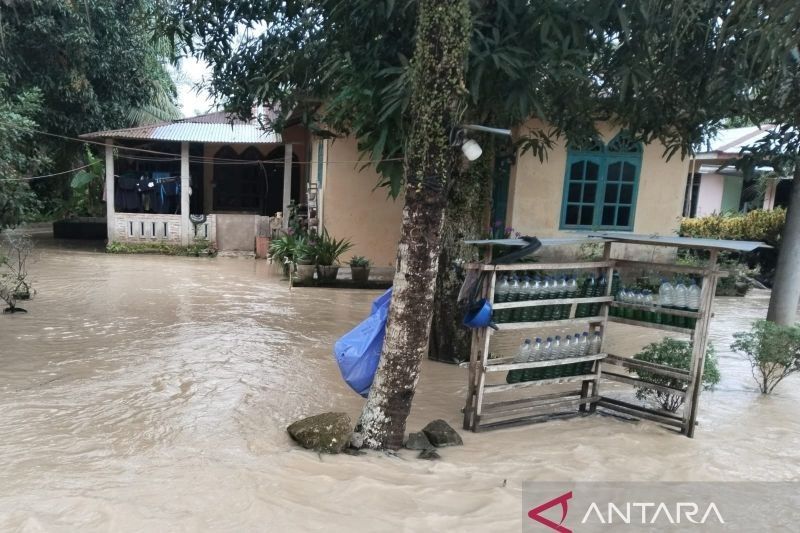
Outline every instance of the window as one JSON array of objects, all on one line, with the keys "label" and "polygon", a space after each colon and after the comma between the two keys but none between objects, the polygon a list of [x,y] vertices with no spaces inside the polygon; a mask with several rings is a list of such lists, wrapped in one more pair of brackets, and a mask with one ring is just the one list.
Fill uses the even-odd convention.
[{"label": "window", "polygon": [[632,230],[633,226],[639,174],[641,166],[642,146],[623,134],[620,134],[605,146],[597,139],[586,145],[569,149],[562,205],[561,229],[603,229]]}]

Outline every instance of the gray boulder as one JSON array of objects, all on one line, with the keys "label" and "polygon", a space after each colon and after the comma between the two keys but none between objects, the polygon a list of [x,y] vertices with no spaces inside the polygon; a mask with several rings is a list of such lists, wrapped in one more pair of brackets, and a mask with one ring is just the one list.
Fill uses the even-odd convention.
[{"label": "gray boulder", "polygon": [[349,445],[353,426],[348,415],[344,413],[334,412],[327,412],[296,421],[287,428],[289,435],[302,447],[322,453],[329,453],[334,454],[339,453]]},{"label": "gray boulder", "polygon": [[418,459],[429,460],[437,460],[441,458],[441,457],[435,449],[427,449],[421,451],[418,456]]},{"label": "gray boulder", "polygon": [[425,433],[421,432],[413,432],[409,434],[408,438],[404,444],[405,448],[412,450],[423,450],[432,449],[434,446],[429,440]]},{"label": "gray boulder", "polygon": [[421,430],[426,435],[428,439],[434,446],[439,447],[462,445],[464,444],[459,434],[448,424],[443,420],[439,419],[431,422]]}]

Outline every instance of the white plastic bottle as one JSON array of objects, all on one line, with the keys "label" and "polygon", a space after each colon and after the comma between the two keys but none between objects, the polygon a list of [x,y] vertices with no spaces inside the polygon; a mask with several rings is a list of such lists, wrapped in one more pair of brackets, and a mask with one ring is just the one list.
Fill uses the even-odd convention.
[{"label": "white plastic bottle", "polygon": [[699,308],[700,302],[700,296],[701,292],[700,288],[693,279],[687,291],[687,306],[688,310],[696,312]]},{"label": "white plastic bottle", "polygon": [[600,333],[596,332],[593,337],[590,344],[589,353],[592,355],[600,353],[602,342],[602,337]]},{"label": "white plastic bottle", "polygon": [[674,304],[674,290],[672,285],[666,279],[662,279],[662,282],[659,288],[658,297],[658,302],[659,306],[666,308],[671,308]]},{"label": "white plastic bottle", "polygon": [[679,309],[687,309],[688,291],[686,286],[680,281],[675,287],[675,297],[673,305]]},{"label": "white plastic bottle", "polygon": [[580,355],[588,355],[589,353],[590,344],[589,339],[588,332],[583,332],[580,342]]}]

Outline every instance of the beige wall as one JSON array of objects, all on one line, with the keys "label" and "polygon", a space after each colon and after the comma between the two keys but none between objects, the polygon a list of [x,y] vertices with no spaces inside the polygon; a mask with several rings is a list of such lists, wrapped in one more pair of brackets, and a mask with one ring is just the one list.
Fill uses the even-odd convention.
[{"label": "beige wall", "polygon": [[[380,178],[372,166],[359,171],[363,163],[355,163],[359,158],[356,142],[353,138],[341,138],[327,142],[325,173],[323,179],[322,200],[322,225],[336,239],[348,238],[355,246],[343,259],[348,259],[355,254],[365,256],[377,267],[394,266],[400,231],[403,202],[401,197],[396,200],[387,198],[387,190],[383,188],[374,189]],[[316,179],[316,166],[312,165],[311,179]],[[312,148],[312,157],[316,159],[316,149]]]},{"label": "beige wall", "polygon": [[[523,234],[547,237],[572,233],[559,230],[567,154],[564,140],[559,140],[543,163],[530,152],[519,156],[516,165],[511,169],[507,223]],[[639,182],[633,232],[638,233],[672,234],[677,230],[682,209],[689,162],[676,154],[669,162],[662,158],[664,148],[661,143],[645,145]],[[604,123],[598,126],[605,143],[609,142],[620,130]],[[543,127],[540,121],[532,120],[514,133],[523,134],[526,129]]]}]

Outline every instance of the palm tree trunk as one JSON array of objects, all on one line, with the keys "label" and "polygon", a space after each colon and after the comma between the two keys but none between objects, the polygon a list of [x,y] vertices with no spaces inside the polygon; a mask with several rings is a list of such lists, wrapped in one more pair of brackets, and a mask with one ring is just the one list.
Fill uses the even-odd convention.
[{"label": "palm tree trunk", "polygon": [[471,21],[468,0],[421,0],[418,5],[417,36],[412,64],[411,129],[406,149],[405,179],[405,202],[393,290],[381,360],[359,423],[363,446],[376,449],[398,448],[402,445],[406,423],[418,380],[421,361],[427,352],[433,309],[433,299],[442,235],[444,212],[452,170],[459,160],[450,144],[450,130],[459,124],[464,95],[464,70],[468,50]]},{"label": "palm tree trunk", "polygon": [[791,325],[795,323],[798,304],[800,300],[800,271],[798,267],[800,263],[800,162],[796,162],[795,166],[790,201],[786,217],[786,221],[781,238],[781,243],[768,311],[767,319],[782,325]]}]

